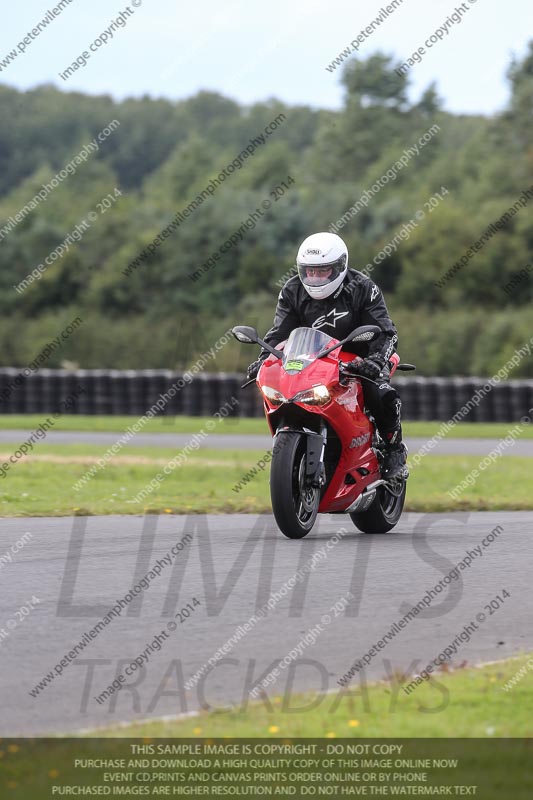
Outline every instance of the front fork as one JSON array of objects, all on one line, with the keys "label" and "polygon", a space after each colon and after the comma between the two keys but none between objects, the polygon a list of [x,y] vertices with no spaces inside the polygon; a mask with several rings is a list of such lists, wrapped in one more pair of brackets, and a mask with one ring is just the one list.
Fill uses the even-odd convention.
[{"label": "front fork", "polygon": [[320,434],[305,427],[300,429],[291,427],[290,425],[278,427],[274,439],[281,433],[290,431],[295,433],[304,434],[306,438],[306,448],[305,471],[303,477],[304,487],[321,488],[325,485],[326,477],[324,462],[324,455],[327,442],[327,426],[321,418],[320,423]]},{"label": "front fork", "polygon": [[327,442],[327,427],[322,419],[321,421],[320,428],[320,433],[316,433],[304,428],[306,435],[306,469],[305,478],[306,484],[316,488],[321,488],[325,485],[326,477],[324,462],[324,455]]}]

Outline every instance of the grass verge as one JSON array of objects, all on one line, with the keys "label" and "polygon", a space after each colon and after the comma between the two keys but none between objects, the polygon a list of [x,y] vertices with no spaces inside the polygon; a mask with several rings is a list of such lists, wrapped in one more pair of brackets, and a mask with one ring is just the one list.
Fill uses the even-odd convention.
[{"label": "grass verge", "polygon": [[[57,446],[41,445],[38,456],[30,456],[14,465],[0,482],[0,517],[166,513],[271,513],[268,479],[269,465],[262,471],[256,465],[264,455],[263,451],[223,450],[203,450],[193,452],[185,463],[166,477],[160,486],[140,503],[133,502],[133,498],[146,487],[176,453],[174,449],[152,448],[132,448],[117,456],[77,492],[72,487],[98,460],[104,450],[94,446]],[[413,469],[408,485],[406,510],[424,512],[463,510],[529,510],[533,508],[533,497],[530,490],[531,460],[523,457],[504,456],[482,473],[476,483],[454,501],[447,493],[473,469],[479,466],[480,456],[426,456],[420,467]],[[256,467],[256,474],[246,479]]]},{"label": "grass verge", "polygon": [[345,690],[322,695],[314,693],[292,694],[288,697],[274,696],[259,702],[247,703],[244,709],[234,708],[221,711],[201,712],[198,716],[172,721],[144,721],[128,726],[97,731],[99,735],[114,737],[140,736],[147,737],[292,737],[420,737],[435,738],[533,737],[533,719],[529,710],[533,707],[533,680],[530,672],[507,692],[502,688],[526,663],[531,656],[524,655],[480,667],[472,667],[436,672],[434,681],[421,684],[414,693],[407,695],[402,689],[402,678],[363,685],[356,683]]},{"label": "grass verge", "polygon": [[[54,431],[123,432],[129,426],[138,421],[138,417],[130,416],[99,416],[63,415],[54,424]],[[194,433],[203,428],[210,417],[195,417],[177,416],[175,417],[160,417],[149,420],[142,430],[148,433]],[[459,423],[446,434],[446,438],[504,438],[515,423]],[[216,434],[268,434],[267,425],[263,418],[254,419],[234,417],[224,419],[217,427]],[[35,430],[43,421],[44,415],[18,415],[0,414],[0,430]],[[431,438],[440,428],[442,422],[426,422],[408,421],[404,423],[405,436],[410,437]],[[526,426],[520,438],[533,438],[533,426]]]}]

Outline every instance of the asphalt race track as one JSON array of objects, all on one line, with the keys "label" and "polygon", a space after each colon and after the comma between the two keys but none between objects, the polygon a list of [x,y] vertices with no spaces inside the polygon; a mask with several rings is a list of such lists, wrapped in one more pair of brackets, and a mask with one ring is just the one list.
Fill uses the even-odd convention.
[{"label": "asphalt race track", "polygon": [[[146,717],[160,717],[207,707],[242,706],[253,686],[301,643],[308,629],[316,629],[268,690],[269,696],[283,696],[287,711],[296,707],[295,690],[341,691],[335,681],[359,659],[469,552],[482,548],[456,580],[449,580],[428,607],[406,624],[368,664],[366,678],[380,678],[395,670],[422,669],[473,621],[478,621],[470,639],[461,644],[451,663],[490,661],[533,648],[531,568],[533,561],[533,512],[481,513],[405,514],[393,535],[369,536],[357,533],[348,516],[324,516],[305,540],[285,540],[269,515],[176,516],[3,519],[0,558],[0,651],[2,670],[0,694],[0,736],[11,736],[73,731]],[[145,589],[94,637],[71,663],[63,658],[158,561],[164,566]],[[184,683],[271,597],[272,610],[226,650],[224,660],[187,692]],[[143,651],[149,655],[149,664],[126,679],[122,689],[100,704],[95,699]],[[60,673],[34,698],[28,692],[57,665]],[[33,535],[8,563],[2,558],[27,531]],[[505,590],[511,594],[494,613],[485,607]],[[180,550],[170,565],[164,561],[176,542]],[[443,693],[435,686],[434,708],[443,704]],[[334,544],[331,539],[343,525],[347,532]],[[295,574],[305,579],[284,586]],[[350,687],[361,689],[358,674]],[[190,604],[187,615],[173,616]],[[336,693],[325,696],[322,702],[332,702]],[[34,604],[27,614],[19,609]]]},{"label": "asphalt race track", "polygon": [[[220,434],[212,433],[199,444],[199,449],[211,448],[215,449],[266,450],[272,446],[272,439],[270,435],[244,434]],[[440,440],[431,451],[432,454],[486,455],[500,443],[499,439],[448,438]],[[111,446],[120,439],[121,433],[99,432],[52,432],[47,432],[46,441],[49,445],[67,445],[85,444]],[[173,447],[177,449],[184,447],[190,442],[195,434],[155,433],[139,433],[132,437],[124,446]],[[508,455],[533,457],[533,439],[516,440],[512,446],[502,449],[501,455]],[[23,430],[1,430],[0,435],[0,444],[18,445],[28,439],[32,432]],[[429,439],[421,437],[406,437],[410,454],[414,455]]]}]

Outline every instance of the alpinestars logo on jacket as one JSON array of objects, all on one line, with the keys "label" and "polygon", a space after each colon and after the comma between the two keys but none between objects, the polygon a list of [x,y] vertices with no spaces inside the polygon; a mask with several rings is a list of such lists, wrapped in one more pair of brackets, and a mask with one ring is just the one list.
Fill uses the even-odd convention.
[{"label": "alpinestars logo on jacket", "polygon": [[326,315],[319,316],[311,326],[315,329],[324,328],[322,327],[329,326],[335,328],[337,320],[342,318],[346,316],[350,312],[346,311],[337,313],[336,308],[334,308]]}]

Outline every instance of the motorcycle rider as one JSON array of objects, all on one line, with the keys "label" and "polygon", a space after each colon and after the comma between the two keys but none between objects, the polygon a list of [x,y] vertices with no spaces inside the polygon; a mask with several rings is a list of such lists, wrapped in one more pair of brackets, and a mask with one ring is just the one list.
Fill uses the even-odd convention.
[{"label": "motorcycle rider", "polygon": [[[345,368],[349,374],[362,377],[365,405],[373,416],[380,434],[386,446],[382,475],[388,479],[406,471],[407,448],[402,440],[401,413],[401,400],[397,392],[391,385],[389,359],[395,351],[398,338],[396,329],[391,320],[381,291],[375,283],[362,273],[354,269],[348,269],[348,250],[346,244],[338,235],[322,231],[304,239],[297,253],[298,274],[288,280],[280,291],[272,326],[263,339],[273,347],[287,339],[293,329],[303,326],[319,329],[339,340],[349,335],[352,330],[361,325],[377,325],[383,333],[369,344],[344,347],[363,357],[363,361],[351,362]],[[249,379],[255,378],[263,361],[268,357],[269,353],[262,349],[259,358],[248,367],[247,375]]]}]

